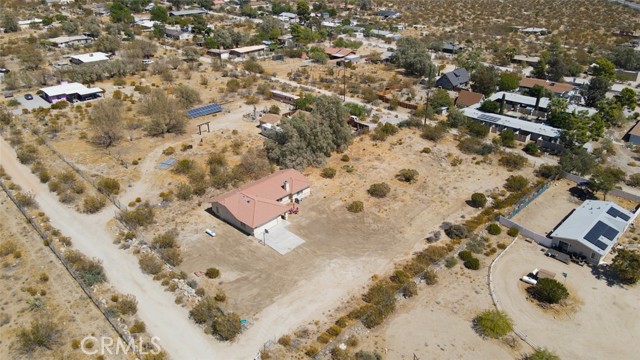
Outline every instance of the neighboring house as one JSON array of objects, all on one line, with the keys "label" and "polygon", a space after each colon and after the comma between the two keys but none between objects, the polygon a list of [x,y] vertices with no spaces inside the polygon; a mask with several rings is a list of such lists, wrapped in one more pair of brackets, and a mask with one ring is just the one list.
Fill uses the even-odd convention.
[{"label": "neighboring house", "polygon": [[45,41],[50,43],[54,46],[61,48],[76,46],[86,45],[91,43],[95,40],[93,38],[83,35],[78,35],[74,36],[63,36],[52,38],[45,40]]},{"label": "neighboring house", "polygon": [[340,59],[356,53],[355,51],[347,48],[339,48],[327,47],[325,48],[324,49],[325,53],[332,59]]},{"label": "neighboring house", "polygon": [[228,50],[218,49],[211,49],[207,50],[207,52],[210,56],[214,57],[219,58],[222,60],[225,60],[229,58],[229,52]]},{"label": "neighboring house", "polygon": [[455,105],[461,107],[466,107],[481,103],[484,99],[484,95],[480,93],[476,93],[472,91],[462,89],[458,94],[458,96],[455,101]]},{"label": "neighboring house", "polygon": [[450,54],[456,54],[464,50],[466,48],[462,45],[458,45],[450,42],[444,42],[440,50],[442,52]]},{"label": "neighboring house", "polygon": [[203,15],[207,13],[207,11],[203,9],[189,9],[191,10],[171,11],[169,12],[169,16],[172,17],[190,16],[197,15]]},{"label": "neighboring house", "polygon": [[140,19],[142,20],[137,20],[134,25],[137,26],[141,27],[145,29],[145,31],[149,31],[153,30],[155,25],[157,24],[161,24],[160,22],[147,19]]},{"label": "neighboring house", "polygon": [[278,101],[291,105],[293,105],[300,97],[296,95],[276,90],[272,90],[270,92],[271,94],[271,98]]},{"label": "neighboring house", "polygon": [[105,91],[102,89],[97,87],[89,88],[79,83],[64,83],[59,85],[40,89],[39,93],[42,98],[50,103],[54,103],[60,101],[67,101],[71,102],[78,101],[83,101],[97,98]]},{"label": "neighboring house", "polygon": [[173,40],[178,40],[180,41],[185,40],[189,40],[193,38],[193,34],[183,31],[179,29],[174,29],[166,28],[165,31],[165,36]]},{"label": "neighboring house", "polygon": [[401,14],[400,12],[389,10],[381,10],[376,13],[376,15],[383,18],[384,19],[390,19],[399,17]]},{"label": "neighboring house", "polygon": [[598,265],[614,246],[619,238],[633,221],[637,215],[610,201],[587,200],[577,208],[551,233],[552,247],[566,253],[574,253],[586,257],[586,261],[593,265]]},{"label": "neighboring house", "polygon": [[453,71],[443,74],[436,82],[436,87],[440,87],[447,90],[455,90],[463,88],[467,86],[470,80],[470,76],[466,69],[462,68],[458,68]]},{"label": "neighboring house", "polygon": [[557,96],[562,97],[570,97],[577,94],[576,86],[568,83],[554,82],[546,80],[534,78],[524,78],[520,80],[519,87],[520,90],[528,90],[532,88],[537,85],[542,87],[553,93]]},{"label": "neighboring house", "polygon": [[296,170],[292,169],[286,169],[275,172],[275,173],[211,200],[211,209],[214,215],[243,232],[254,236],[258,236],[279,223],[286,218],[294,202],[298,202],[311,194],[311,183],[306,177]]},{"label": "neighboring house", "polygon": [[540,57],[527,56],[523,55],[515,55],[511,60],[512,63],[518,63],[525,64],[529,66],[534,66],[540,61]]},{"label": "neighboring house", "polygon": [[42,19],[38,18],[35,18],[31,19],[18,21],[18,25],[22,28],[27,28],[31,26],[31,24],[40,24],[42,23]]},{"label": "neighboring house", "polygon": [[278,19],[284,22],[292,23],[296,23],[298,22],[298,18],[297,14],[292,13],[288,12],[284,12],[279,14]]},{"label": "neighboring house", "polygon": [[230,54],[237,57],[242,57],[254,55],[264,54],[267,48],[267,46],[263,45],[256,45],[252,46],[249,46],[232,49],[229,50]]},{"label": "neighboring house", "polygon": [[[546,117],[546,113],[548,112],[551,99],[543,96],[538,102],[537,98],[520,94],[500,91],[491,95],[488,99],[496,102],[501,103],[504,97],[505,105],[505,111],[512,111],[524,113],[531,115],[536,109],[536,102],[537,104],[537,110],[539,113],[534,115]],[[567,104],[567,113],[580,112],[585,112],[590,116],[595,115],[598,111],[595,109],[573,104]]]},{"label": "neighboring house", "polygon": [[67,5],[65,4],[70,4],[74,2],[74,0],[46,0],[47,5],[58,4]]},{"label": "neighboring house", "polygon": [[628,142],[635,145],[640,145],[640,121],[638,121],[635,125],[628,133]]},{"label": "neighboring house", "polygon": [[105,53],[101,52],[95,52],[91,53],[65,56],[70,58],[70,63],[78,65],[82,64],[100,62],[109,60],[109,55]]},{"label": "neighboring house", "polygon": [[516,140],[524,142],[531,141],[536,141],[539,147],[555,151],[561,151],[563,147],[559,144],[560,140],[561,130],[553,127],[542,124],[519,119],[508,116],[498,114],[486,113],[478,110],[478,103],[476,105],[462,109],[461,112],[468,118],[482,123],[488,126],[492,132],[500,132],[507,129],[512,130],[516,136]]},{"label": "neighboring house", "polygon": [[390,31],[382,30],[372,30],[369,32],[370,36],[380,38],[385,38],[390,36],[393,35]]},{"label": "neighboring house", "polygon": [[259,124],[261,125],[266,124],[277,125],[283,117],[281,115],[268,113],[262,116],[259,120]]}]

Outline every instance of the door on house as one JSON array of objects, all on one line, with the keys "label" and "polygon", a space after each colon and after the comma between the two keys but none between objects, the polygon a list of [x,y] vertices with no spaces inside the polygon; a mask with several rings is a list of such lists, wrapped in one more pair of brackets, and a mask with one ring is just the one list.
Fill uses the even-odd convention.
[{"label": "door on house", "polygon": [[563,252],[568,252],[569,248],[569,244],[565,242],[561,241],[559,241],[559,250]]}]

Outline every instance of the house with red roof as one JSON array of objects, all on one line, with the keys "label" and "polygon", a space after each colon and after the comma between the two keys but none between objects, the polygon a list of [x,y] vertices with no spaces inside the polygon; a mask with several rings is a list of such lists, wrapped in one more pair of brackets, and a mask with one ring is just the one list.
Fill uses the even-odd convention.
[{"label": "house with red roof", "polygon": [[211,209],[214,215],[245,233],[254,236],[258,236],[287,218],[290,211],[295,207],[297,202],[310,195],[311,189],[311,183],[306,177],[296,170],[292,169],[284,169],[242,187],[219,196],[211,200]]}]

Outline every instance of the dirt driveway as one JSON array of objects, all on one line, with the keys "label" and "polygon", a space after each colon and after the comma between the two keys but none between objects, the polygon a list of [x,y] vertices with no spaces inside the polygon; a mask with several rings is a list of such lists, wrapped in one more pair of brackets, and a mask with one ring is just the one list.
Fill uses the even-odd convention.
[{"label": "dirt driveway", "polygon": [[[496,296],[502,307],[513,319],[516,327],[536,346],[552,349],[563,359],[632,359],[637,358],[640,348],[637,337],[640,332],[640,287],[629,288],[616,286],[609,287],[604,279],[598,280],[591,273],[591,269],[587,266],[581,267],[575,264],[567,265],[549,257],[544,256],[540,246],[536,244],[518,240],[502,257],[495,265],[493,275]],[[576,295],[580,304],[576,312],[568,314],[552,314],[543,312],[540,307],[526,298],[525,285],[518,278],[536,268],[543,268],[557,273],[556,279],[563,282],[562,273],[567,272],[566,285],[571,293]]]}]

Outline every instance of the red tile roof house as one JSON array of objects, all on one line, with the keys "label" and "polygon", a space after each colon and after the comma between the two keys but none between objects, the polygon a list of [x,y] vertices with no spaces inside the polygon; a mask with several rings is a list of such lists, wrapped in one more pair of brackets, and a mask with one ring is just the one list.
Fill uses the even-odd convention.
[{"label": "red tile roof house", "polygon": [[292,169],[285,169],[276,172],[268,176],[220,196],[211,200],[213,214],[243,232],[255,236],[259,236],[285,219],[292,207],[292,202],[301,200],[311,194],[311,183],[306,177],[296,170]]}]

